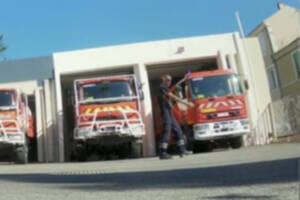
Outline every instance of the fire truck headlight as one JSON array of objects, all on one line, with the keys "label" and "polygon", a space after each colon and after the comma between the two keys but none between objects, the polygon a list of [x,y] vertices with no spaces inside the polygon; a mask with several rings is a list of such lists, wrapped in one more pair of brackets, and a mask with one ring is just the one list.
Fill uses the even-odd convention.
[{"label": "fire truck headlight", "polygon": [[194,126],[194,130],[195,132],[202,131],[209,129],[209,125],[207,124],[198,124]]},{"label": "fire truck headlight", "polygon": [[144,131],[144,129],[142,125],[131,125],[131,129],[134,134],[142,134]]},{"label": "fire truck headlight", "polygon": [[7,134],[7,136],[9,140],[20,141],[24,140],[24,138],[22,134]]},{"label": "fire truck headlight", "polygon": [[75,132],[75,135],[78,137],[84,137],[85,136],[91,131],[90,128],[86,127],[83,127],[79,129]]}]

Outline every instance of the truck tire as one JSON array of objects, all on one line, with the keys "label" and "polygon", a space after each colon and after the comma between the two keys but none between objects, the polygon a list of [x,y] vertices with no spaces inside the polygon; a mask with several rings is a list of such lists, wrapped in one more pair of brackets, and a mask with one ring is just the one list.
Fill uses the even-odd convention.
[{"label": "truck tire", "polygon": [[212,152],[213,150],[213,146],[210,141],[196,141],[198,142],[194,142],[193,147],[193,152],[197,153]]},{"label": "truck tire", "polygon": [[15,157],[15,163],[20,164],[27,164],[28,162],[28,151],[27,147],[19,147],[18,149],[17,147],[15,154],[16,154]]},{"label": "truck tire", "polygon": [[243,145],[243,139],[240,135],[240,137],[231,138],[229,141],[232,148],[234,149],[241,148]]},{"label": "truck tire", "polygon": [[194,144],[192,140],[185,134],[184,133],[183,137],[186,149],[189,151],[193,151],[194,153]]},{"label": "truck tire", "polygon": [[87,160],[87,149],[85,145],[81,144],[77,144],[76,147],[76,155],[77,159],[79,162],[83,162]]},{"label": "truck tire", "polygon": [[131,157],[134,158],[138,158],[142,157],[142,153],[143,145],[141,140],[135,140],[131,142],[130,145]]}]

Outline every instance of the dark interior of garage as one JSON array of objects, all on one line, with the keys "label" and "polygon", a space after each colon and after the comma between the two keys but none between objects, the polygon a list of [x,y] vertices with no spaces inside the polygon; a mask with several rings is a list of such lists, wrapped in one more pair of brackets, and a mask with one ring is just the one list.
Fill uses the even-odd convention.
[{"label": "dark interior of garage", "polygon": [[[36,137],[32,139],[30,139],[29,144],[29,162],[37,162],[37,139]],[[28,98],[28,105],[32,113],[34,120],[36,119],[35,98],[35,96],[33,95],[29,95]],[[34,123],[34,127],[35,133],[36,135],[36,129],[37,131],[35,120]]]}]

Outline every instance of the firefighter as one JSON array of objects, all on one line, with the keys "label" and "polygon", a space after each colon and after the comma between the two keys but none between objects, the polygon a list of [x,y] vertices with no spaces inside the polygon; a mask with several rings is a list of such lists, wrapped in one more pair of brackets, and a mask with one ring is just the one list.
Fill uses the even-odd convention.
[{"label": "firefighter", "polygon": [[174,117],[172,113],[172,104],[171,100],[182,103],[190,107],[194,107],[193,103],[184,101],[184,100],[178,97],[171,92],[170,92],[168,88],[170,87],[172,81],[172,77],[169,75],[163,75],[161,78],[162,83],[159,87],[158,96],[158,100],[160,108],[162,120],[163,120],[163,134],[162,134],[160,143],[159,148],[159,158],[162,159],[171,159],[172,157],[167,152],[168,144],[172,128],[176,135],[177,143],[177,144],[179,148],[179,154],[181,158],[185,155],[191,154],[191,152],[186,150],[185,145],[183,138],[183,134],[181,129],[178,123]]}]

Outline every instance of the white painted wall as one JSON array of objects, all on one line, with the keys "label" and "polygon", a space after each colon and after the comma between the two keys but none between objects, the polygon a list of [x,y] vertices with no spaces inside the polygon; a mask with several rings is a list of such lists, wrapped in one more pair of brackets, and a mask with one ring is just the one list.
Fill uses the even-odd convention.
[{"label": "white painted wall", "polygon": [[[199,57],[216,56],[218,51],[221,50],[225,54],[235,54],[236,50],[233,42],[233,38],[231,33],[227,34],[215,35],[187,38],[167,40],[132,44],[116,46],[112,46],[92,49],[81,50],[66,52],[54,53],[53,57],[55,70],[59,70],[60,74],[65,74],[97,69],[110,67],[110,68],[141,63],[163,62],[172,60]],[[184,47],[184,52],[180,54],[176,54],[178,47]]]},{"label": "white painted wall", "polygon": [[26,81],[12,82],[4,83],[0,83],[0,88],[18,88],[20,89],[28,95],[33,95],[35,91],[35,90],[38,86],[38,84],[36,80],[31,80],[33,81]]},{"label": "white painted wall", "polygon": [[242,40],[243,42],[246,53],[246,57],[248,66],[248,74],[250,85],[250,91],[251,99],[249,95],[249,99],[253,100],[250,106],[252,118],[252,134],[248,144],[261,145],[269,143],[269,133],[272,132],[271,127],[271,123],[269,119],[269,105],[271,102],[271,97],[268,86],[268,82],[267,75],[265,70],[264,63],[258,40],[257,38],[247,38]]},{"label": "white painted wall", "polygon": [[273,41],[272,40],[274,52],[276,52],[286,46],[300,36],[300,10],[296,8],[291,7],[281,3],[280,6],[280,10],[278,11],[273,15],[265,20],[264,23],[269,30],[269,34]]}]

